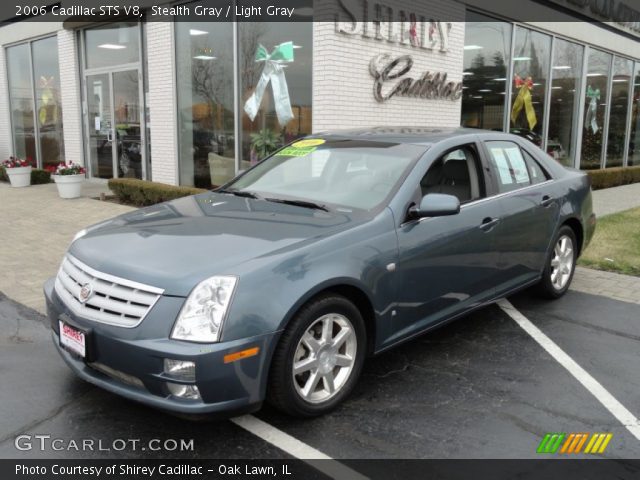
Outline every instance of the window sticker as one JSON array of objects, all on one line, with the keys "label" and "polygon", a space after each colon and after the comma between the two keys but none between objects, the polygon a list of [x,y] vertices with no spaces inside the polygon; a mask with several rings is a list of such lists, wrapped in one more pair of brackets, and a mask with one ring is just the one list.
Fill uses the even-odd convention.
[{"label": "window sticker", "polygon": [[301,148],[308,147],[312,147],[321,145],[325,143],[325,139],[305,139],[296,142],[291,145],[292,147]]},{"label": "window sticker", "polygon": [[513,169],[515,179],[517,184],[526,183],[530,183],[530,181],[526,165],[524,159],[520,150],[518,147],[510,147],[504,149],[504,153],[505,152]]},{"label": "window sticker", "polygon": [[305,156],[311,153],[318,148],[313,146],[299,147],[289,146],[280,151],[275,154],[277,156],[282,156],[301,157]]},{"label": "window sticker", "polygon": [[513,183],[510,167],[501,147],[491,147],[490,150],[495,163],[497,167],[500,180],[503,185],[508,185]]}]

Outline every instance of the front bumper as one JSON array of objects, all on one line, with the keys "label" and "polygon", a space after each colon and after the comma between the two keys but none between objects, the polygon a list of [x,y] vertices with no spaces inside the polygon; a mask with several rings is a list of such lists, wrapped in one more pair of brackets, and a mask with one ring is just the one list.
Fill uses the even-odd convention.
[{"label": "front bumper", "polygon": [[[184,414],[222,413],[228,415],[258,410],[264,398],[271,354],[279,334],[273,333],[234,341],[211,344],[198,344],[168,339],[168,333],[184,299],[172,298],[162,298],[139,326],[130,329],[102,324],[75,316],[60,300],[54,290],[54,279],[50,279],[44,286],[48,319],[51,323],[53,343],[66,364],[81,378],[104,389],[138,402],[161,409]],[[72,325],[89,330],[92,356],[89,362],[69,352],[60,345],[58,320],[63,315],[71,321]],[[182,381],[171,377],[164,373],[164,358],[196,362],[196,382]],[[196,401],[172,396],[167,387],[168,382],[183,384],[196,384],[202,398]],[[253,347],[259,347],[258,355],[229,363],[224,363],[224,356]]]}]

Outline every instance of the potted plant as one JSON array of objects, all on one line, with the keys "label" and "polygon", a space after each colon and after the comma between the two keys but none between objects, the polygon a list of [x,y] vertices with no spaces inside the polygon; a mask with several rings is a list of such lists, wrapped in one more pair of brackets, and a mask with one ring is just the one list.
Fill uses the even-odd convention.
[{"label": "potted plant", "polygon": [[273,131],[267,128],[263,128],[263,129],[250,135],[251,143],[251,163],[253,164],[257,163],[266,157],[277,149],[278,145],[281,141],[280,135]]},{"label": "potted plant", "polygon": [[60,197],[64,199],[80,198],[83,183],[85,179],[85,170],[83,166],[70,161],[61,163],[58,166],[51,169],[52,177],[56,184],[58,191]]},{"label": "potted plant", "polygon": [[4,169],[8,177],[12,187],[25,187],[30,185],[31,181],[31,173],[32,167],[27,160],[20,159],[16,157],[11,157],[7,160],[3,161],[1,165]]}]

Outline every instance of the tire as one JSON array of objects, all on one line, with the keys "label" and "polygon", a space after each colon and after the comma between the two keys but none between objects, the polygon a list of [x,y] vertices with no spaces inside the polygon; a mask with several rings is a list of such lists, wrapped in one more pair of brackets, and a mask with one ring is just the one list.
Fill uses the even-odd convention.
[{"label": "tire", "polygon": [[[364,321],[361,314],[354,304],[344,297],[334,294],[327,294],[312,300],[299,310],[282,335],[275,352],[271,366],[267,396],[268,402],[283,412],[296,417],[311,417],[325,414],[339,405],[352,391],[361,372],[366,352],[366,333]],[[298,373],[294,375],[294,362],[299,368]]]},{"label": "tire", "polygon": [[[555,299],[559,298],[565,294],[571,283],[575,270],[577,258],[577,243],[574,231],[568,226],[565,225],[560,228],[553,241],[551,249],[546,260],[542,278],[538,286],[539,293],[546,298]],[[566,248],[563,254],[562,248]],[[572,250],[567,254],[569,248]]]}]

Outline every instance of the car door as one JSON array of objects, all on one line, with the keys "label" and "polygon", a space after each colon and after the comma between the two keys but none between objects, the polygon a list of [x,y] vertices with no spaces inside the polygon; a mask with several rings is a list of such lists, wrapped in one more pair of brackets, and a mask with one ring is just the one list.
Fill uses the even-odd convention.
[{"label": "car door", "polygon": [[498,262],[499,273],[497,294],[501,295],[523,285],[536,281],[542,270],[559,213],[559,201],[553,196],[551,186],[552,178],[529,151],[518,142],[501,139],[485,139],[484,144],[490,178],[490,193],[496,197],[500,205],[502,221],[496,228],[495,237],[495,245],[500,254]]},{"label": "car door", "polygon": [[477,142],[453,146],[441,152],[428,152],[424,173],[407,180],[415,183],[414,203],[418,203],[423,194],[440,193],[457,195],[461,203],[460,213],[451,216],[424,218],[420,220],[402,221],[397,230],[399,249],[397,307],[387,344],[392,343],[427,328],[431,325],[483,303],[494,295],[494,286],[498,256],[495,249],[495,228],[499,221],[497,214],[498,206],[486,199],[486,190]]}]

